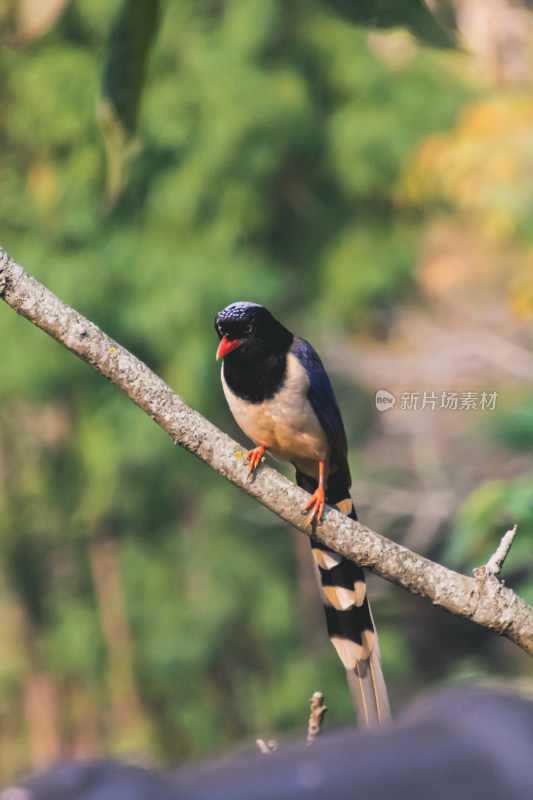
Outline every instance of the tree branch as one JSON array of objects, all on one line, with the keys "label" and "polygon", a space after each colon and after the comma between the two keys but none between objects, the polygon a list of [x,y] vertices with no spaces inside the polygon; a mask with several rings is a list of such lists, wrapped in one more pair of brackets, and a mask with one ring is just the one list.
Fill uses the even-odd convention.
[{"label": "tree branch", "polygon": [[507,637],[529,654],[533,656],[533,608],[498,580],[486,581],[464,576],[433,562],[389,540],[331,508],[327,509],[322,522],[314,531],[305,530],[306,518],[300,513],[308,498],[307,494],[275,470],[262,466],[253,480],[249,479],[242,448],[191,408],[143,363],[76,311],[64,303],[28,274],[0,248],[0,297],[16,311],[89,364],[119,388],[179,444],[304,534],[314,536],[342,555],[412,593],[428,599],[435,605]]},{"label": "tree branch", "polygon": [[308,725],[308,729],[307,740],[308,744],[312,744],[322,732],[322,727],[327,707],[324,702],[324,696],[320,691],[315,691],[309,701],[310,707],[310,715]]},{"label": "tree branch", "polygon": [[515,524],[514,527],[506,532],[502,538],[498,547],[494,554],[489,559],[483,569],[486,575],[491,575],[498,576],[503,566],[505,560],[509,552],[515,537],[517,527]]}]

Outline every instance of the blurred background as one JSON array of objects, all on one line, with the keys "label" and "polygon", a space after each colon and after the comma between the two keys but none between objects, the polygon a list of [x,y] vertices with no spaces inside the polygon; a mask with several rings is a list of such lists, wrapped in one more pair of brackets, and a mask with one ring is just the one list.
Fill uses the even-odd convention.
[{"label": "blurred background", "polygon": [[[0,212],[3,247],[34,276],[141,358],[192,406],[244,444],[222,399],[213,318],[232,300],[257,300],[317,348],[328,366],[348,431],[356,508],[364,524],[467,575],[488,557],[507,528],[517,522],[518,535],[503,576],[526,599],[533,602],[533,492],[530,449],[533,444],[533,15],[520,0],[393,1],[245,0],[4,0],[0,5],[3,42],[0,63]],[[255,739],[305,734],[308,699],[316,689],[326,694],[329,728],[353,723],[343,669],[327,639],[306,541],[169,440],[146,416],[85,365],[4,306],[0,311],[0,781],[61,758],[127,754],[165,767],[254,744]],[[370,576],[369,584],[393,709],[400,710],[414,695],[462,683],[533,689],[530,660],[513,645]],[[374,400],[378,389],[394,395],[394,407],[379,411]]]}]

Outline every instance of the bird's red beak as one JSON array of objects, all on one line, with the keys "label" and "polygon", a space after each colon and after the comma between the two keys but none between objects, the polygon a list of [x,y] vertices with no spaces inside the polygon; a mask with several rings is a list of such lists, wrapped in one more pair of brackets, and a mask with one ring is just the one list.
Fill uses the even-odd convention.
[{"label": "bird's red beak", "polygon": [[229,340],[227,333],[220,342],[216,354],[216,361],[224,357],[230,352],[238,347],[242,343],[242,339]]}]

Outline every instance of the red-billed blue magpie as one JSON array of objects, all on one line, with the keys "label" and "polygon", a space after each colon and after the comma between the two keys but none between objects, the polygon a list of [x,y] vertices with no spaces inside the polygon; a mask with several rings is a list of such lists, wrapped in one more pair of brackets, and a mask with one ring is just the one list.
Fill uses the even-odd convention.
[{"label": "red-billed blue magpie", "polygon": [[[347,440],[341,415],[329,378],[317,353],[309,343],[293,334],[273,317],[266,308],[251,302],[237,302],[226,307],[216,316],[215,325],[220,341],[215,357],[224,359],[221,373],[223,389],[231,411],[240,427],[257,445],[248,455],[250,472],[257,468],[265,451],[296,466],[296,483],[313,495],[304,510],[311,510],[309,521],[320,522],[326,501],[353,519],[357,519],[350,495],[351,480],[347,457]],[[328,633],[347,671],[349,686],[357,709],[360,724],[373,725],[389,716],[388,698],[382,674],[377,638],[367,597],[363,570],[313,538],[312,549],[326,615]]]}]

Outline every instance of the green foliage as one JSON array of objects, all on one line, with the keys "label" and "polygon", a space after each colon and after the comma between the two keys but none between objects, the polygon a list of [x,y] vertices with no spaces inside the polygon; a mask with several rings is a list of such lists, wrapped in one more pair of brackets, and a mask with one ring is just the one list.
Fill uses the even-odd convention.
[{"label": "green foliage", "polygon": [[533,397],[528,398],[517,407],[501,415],[496,419],[495,428],[495,432],[499,440],[514,450],[521,450],[525,451],[530,450],[533,446]]},{"label": "green foliage", "polygon": [[[517,531],[513,545],[506,559],[504,567],[505,581],[529,603],[533,603],[533,580],[531,575],[533,531],[533,486],[531,477],[528,473],[524,478],[488,480],[475,489],[463,502],[456,517],[444,555],[445,561],[455,568],[469,573],[475,567],[484,564],[495,551],[504,533],[516,525]],[[491,420],[490,432],[500,447],[504,445],[516,457],[531,449],[533,438],[533,410],[531,397],[513,394],[512,405],[508,402]]]},{"label": "green foliage", "polygon": [[101,124],[107,156],[107,178],[106,205],[109,210],[114,206],[123,190],[132,160],[137,155],[138,145],[134,138],[149,54],[156,34],[160,12],[159,0],[124,0],[119,13],[112,27],[103,78],[103,98],[98,115]]},{"label": "green foliage", "polygon": [[121,7],[120,13],[111,31],[108,53],[108,59],[105,67],[103,81],[103,94],[113,105],[114,114],[129,135],[135,131],[141,95],[147,64],[147,59],[156,32],[160,9],[158,0],[147,3],[142,0],[126,0]]},{"label": "green foliage", "polygon": [[468,497],[461,509],[447,551],[447,556],[453,565],[459,568],[472,568],[485,563],[496,549],[504,533],[516,524],[517,532],[513,546],[505,562],[506,582],[516,589],[527,602],[533,603],[533,581],[531,576],[533,529],[533,488],[530,477],[521,480],[507,481],[502,480],[486,482]]},{"label": "green foliage", "polygon": [[395,27],[401,25],[406,27],[424,42],[439,47],[447,48],[456,46],[454,33],[453,16],[446,7],[448,4],[447,0],[439,0],[435,5],[439,13],[439,20],[422,0],[396,0],[392,2],[388,0],[328,0],[328,4],[344,17],[360,24],[374,27],[385,28]]}]

